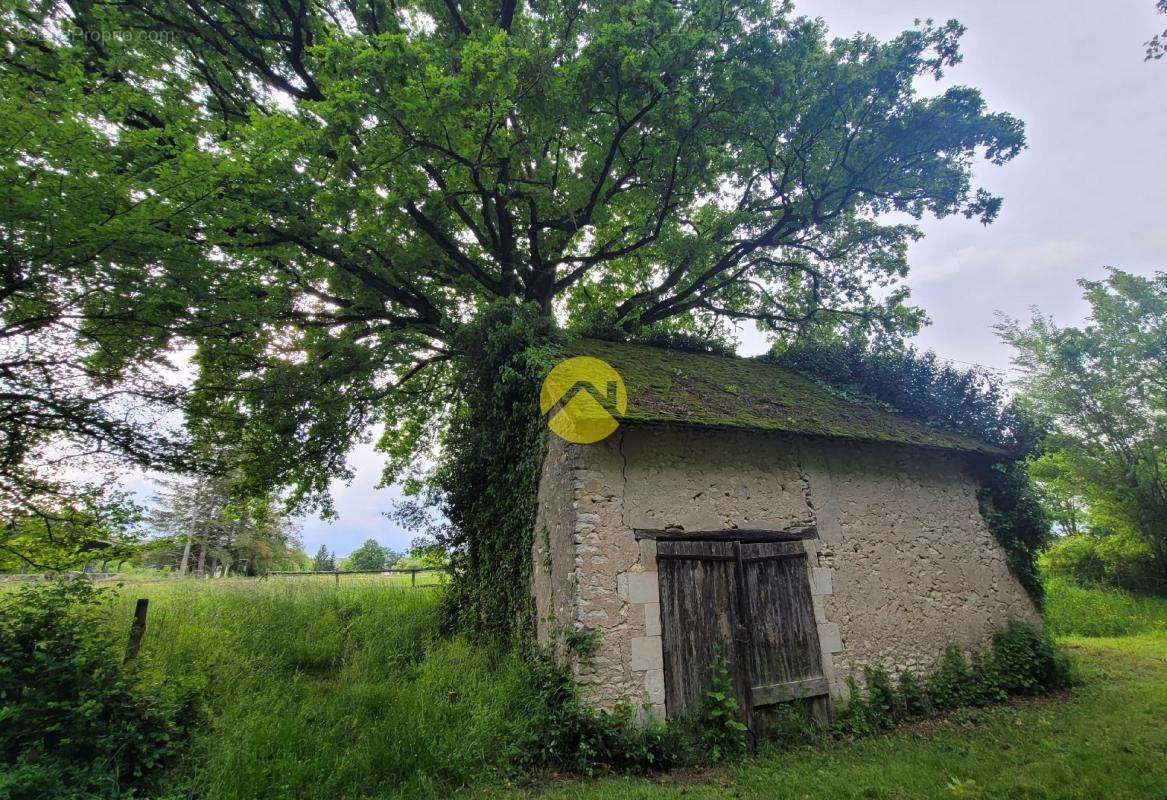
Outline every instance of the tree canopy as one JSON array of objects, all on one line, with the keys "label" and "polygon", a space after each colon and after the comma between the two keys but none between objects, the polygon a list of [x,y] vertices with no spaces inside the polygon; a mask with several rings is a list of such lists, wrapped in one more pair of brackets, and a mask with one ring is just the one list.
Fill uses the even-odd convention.
[{"label": "tree canopy", "polygon": [[[1060,327],[1050,318],[1037,314],[1027,326],[1008,319],[998,328],[1004,340],[1016,349],[1015,363],[1022,372],[1020,383],[1025,403],[1054,427],[1035,475],[1063,495],[1062,504],[1072,503],[1087,508],[1086,521],[1096,533],[1120,534],[1137,539],[1152,553],[1161,580],[1167,579],[1167,364],[1167,272],[1145,277],[1113,269],[1104,281],[1079,281],[1092,313],[1086,325]],[[1071,486],[1074,497],[1063,497]]]},{"label": "tree canopy", "polygon": [[[149,382],[141,397],[182,407],[200,458],[227,453],[256,485],[292,485],[301,499],[321,499],[352,443],[375,422],[386,422],[385,448],[403,460],[426,441],[449,400],[450,364],[462,354],[459,334],[489,303],[527,303],[571,325],[633,333],[648,329],[711,330],[746,319],[778,333],[824,322],[914,330],[922,315],[905,305],[906,247],[920,231],[884,214],[995,217],[1002,201],[971,182],[974,158],[1006,163],[1024,147],[1023,125],[1007,113],[990,113],[978,90],[960,86],[926,97],[916,87],[959,61],[959,23],[924,24],[885,42],[866,35],[831,40],[824,25],[778,2],[506,0],[317,0],[293,3],[244,0],[2,1],[0,15],[0,76],[3,189],[22,211],[4,224],[2,311],[7,328],[86,344],[67,359],[83,378],[84,407],[116,420],[117,399],[86,395],[93,387],[157,378],[159,365],[176,351],[190,354],[193,382],[175,396]],[[113,449],[143,459],[170,455],[139,452],[130,436]],[[23,397],[8,417],[26,415],[36,404]],[[5,421],[8,440],[19,442],[17,427]]]},{"label": "tree canopy", "polygon": [[313,558],[311,567],[312,571],[332,571],[336,569],[336,561],[335,554],[330,553],[327,547],[322,544]]},{"label": "tree canopy", "polygon": [[385,568],[387,559],[386,550],[375,540],[370,538],[348,556],[345,565],[345,569],[361,571],[381,570]]}]

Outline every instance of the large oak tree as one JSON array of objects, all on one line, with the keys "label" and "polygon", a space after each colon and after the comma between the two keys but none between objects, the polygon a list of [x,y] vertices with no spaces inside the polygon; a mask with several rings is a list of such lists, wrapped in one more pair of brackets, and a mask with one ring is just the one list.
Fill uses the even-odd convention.
[{"label": "large oak tree", "polygon": [[[5,206],[2,309],[6,327],[40,313],[40,332],[79,337],[81,363],[108,385],[185,347],[195,376],[182,402],[204,453],[230,448],[259,481],[295,485],[305,498],[321,494],[356,437],[380,420],[400,442],[440,410],[450,364],[460,357],[459,333],[487,304],[529,302],[561,322],[628,332],[753,320],[775,333],[833,321],[911,328],[920,316],[904,306],[907,244],[920,234],[907,216],[962,214],[992,221],[1001,201],[971,183],[974,158],[1004,163],[1024,147],[1023,125],[1009,114],[989,112],[978,90],[960,87],[923,96],[916,87],[958,61],[959,24],[922,25],[884,43],[868,36],[830,40],[824,25],[769,0],[591,0],[442,0],[2,0],[0,74],[6,100],[20,115],[2,126],[5,193],[22,198],[20,220]],[[146,459],[128,440],[115,446]]]}]

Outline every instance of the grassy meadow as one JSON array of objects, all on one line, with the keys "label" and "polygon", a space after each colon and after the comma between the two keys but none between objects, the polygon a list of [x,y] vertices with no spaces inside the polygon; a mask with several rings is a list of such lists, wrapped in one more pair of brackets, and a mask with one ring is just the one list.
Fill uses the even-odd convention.
[{"label": "grassy meadow", "polygon": [[1136,596],[1120,590],[1097,587],[1081,587],[1063,579],[1051,579],[1046,583],[1047,595],[1045,618],[1048,629],[1054,636],[1075,635],[1100,637],[1109,636],[1123,636],[1148,633],[1167,633],[1167,598]]},{"label": "grassy meadow", "polygon": [[203,714],[186,755],[170,776],[173,796],[217,800],[279,799],[378,800],[426,797],[474,797],[563,800],[698,798],[1082,798],[1167,798],[1167,603],[1057,584],[1050,586],[1048,622],[1075,657],[1083,683],[1068,695],[967,711],[860,740],[819,742],[791,750],[766,750],[732,767],[583,781],[551,775],[518,778],[509,766],[530,712],[528,671],[517,659],[439,635],[437,609],[441,589],[402,587],[399,582],[348,576],[337,586],[330,577],[259,581],[181,581],[123,585],[112,624],[128,629],[135,597],[152,601],[143,652],[152,670],[202,700]]},{"label": "grassy meadow", "polygon": [[201,697],[204,710],[187,755],[173,775],[174,793],[213,800],[253,798],[384,798],[434,796],[453,788],[498,778],[510,760],[503,746],[523,721],[525,667],[513,656],[496,654],[438,635],[438,589],[402,586],[373,577],[343,576],[338,588],[329,576],[262,581],[181,581],[124,585],[113,624],[128,627],[136,597],[150,598],[148,624],[141,651],[152,667],[191,695]]}]

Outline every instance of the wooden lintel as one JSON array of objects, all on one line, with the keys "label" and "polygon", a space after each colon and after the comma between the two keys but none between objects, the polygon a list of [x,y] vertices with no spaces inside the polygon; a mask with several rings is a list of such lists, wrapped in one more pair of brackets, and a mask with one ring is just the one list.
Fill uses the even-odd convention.
[{"label": "wooden lintel", "polygon": [[697,530],[691,531],[675,529],[634,529],[635,538],[668,541],[704,540],[712,541],[766,542],[797,541],[818,538],[816,525],[794,526],[780,530],[750,529]]}]

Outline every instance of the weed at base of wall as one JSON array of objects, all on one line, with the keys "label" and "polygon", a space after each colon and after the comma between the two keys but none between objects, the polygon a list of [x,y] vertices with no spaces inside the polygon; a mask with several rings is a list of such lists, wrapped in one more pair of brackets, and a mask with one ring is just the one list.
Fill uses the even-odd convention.
[{"label": "weed at base of wall", "polygon": [[842,736],[862,736],[888,729],[898,722],[925,718],[936,713],[963,707],[981,707],[1013,697],[1041,695],[1066,689],[1073,684],[1072,668],[1068,658],[1047,635],[1028,623],[1014,621],[995,632],[987,649],[966,652],[955,646],[947,648],[936,671],[923,680],[905,671],[893,682],[888,672],[881,667],[867,668],[864,676],[865,690],[861,691],[855,682],[851,681],[851,699],[832,725],[831,732]]}]

